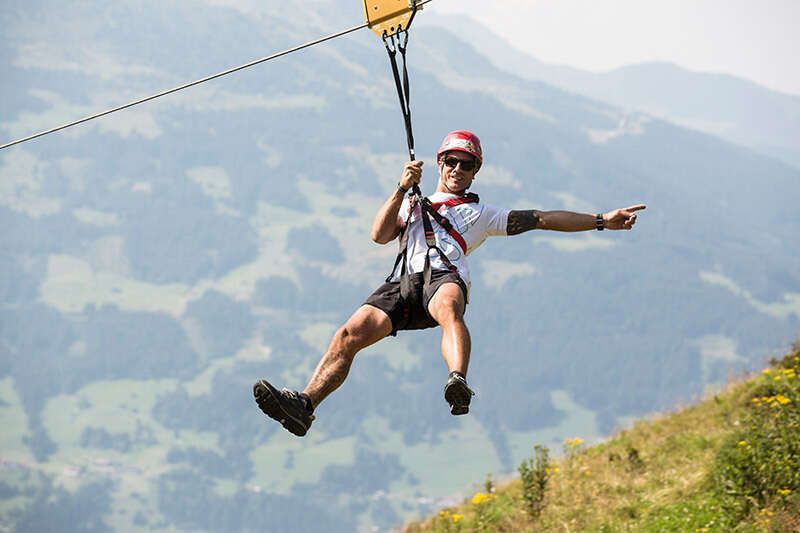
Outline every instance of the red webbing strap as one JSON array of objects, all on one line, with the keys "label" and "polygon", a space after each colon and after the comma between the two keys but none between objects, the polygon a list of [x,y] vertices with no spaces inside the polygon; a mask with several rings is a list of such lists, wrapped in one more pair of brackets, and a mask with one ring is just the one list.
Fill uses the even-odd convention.
[{"label": "red webbing strap", "polygon": [[443,206],[451,207],[468,203],[479,203],[479,196],[474,193],[467,193],[465,196],[454,198],[441,202],[433,202],[429,205],[436,211],[437,211]]},{"label": "red webbing strap", "polygon": [[462,197],[450,199],[443,202],[432,203],[426,198],[422,203],[424,210],[433,217],[440,226],[442,226],[459,245],[464,253],[467,254],[467,245],[462,235],[455,229],[447,218],[439,213],[438,209],[443,206],[451,207],[468,203],[476,203],[480,201],[477,194],[469,193]]}]

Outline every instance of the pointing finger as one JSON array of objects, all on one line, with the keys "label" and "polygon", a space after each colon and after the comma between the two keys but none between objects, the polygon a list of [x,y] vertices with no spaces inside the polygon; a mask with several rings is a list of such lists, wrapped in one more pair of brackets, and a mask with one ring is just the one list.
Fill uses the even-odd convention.
[{"label": "pointing finger", "polygon": [[631,206],[625,209],[624,210],[624,211],[633,212],[646,209],[646,205],[644,204],[636,204],[638,205]]}]

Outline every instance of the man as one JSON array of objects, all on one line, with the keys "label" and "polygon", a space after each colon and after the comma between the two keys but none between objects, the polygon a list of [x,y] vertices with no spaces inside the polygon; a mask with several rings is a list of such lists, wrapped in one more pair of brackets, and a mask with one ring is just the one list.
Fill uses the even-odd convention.
[{"label": "man", "polygon": [[464,320],[470,281],[466,256],[492,235],[514,235],[535,229],[573,232],[598,229],[631,230],[636,221],[636,211],[646,208],[640,205],[596,215],[561,211],[510,211],[481,203],[476,195],[467,192],[484,162],[479,138],[469,131],[458,130],[447,135],[437,153],[439,180],[435,193],[420,203],[405,198],[407,191],[421,182],[423,162],[419,161],[406,163],[397,187],[376,214],[371,233],[372,240],[384,245],[401,236],[401,251],[390,278],[374,292],[335,334],[304,391],[278,390],[265,380],[259,380],[254,386],[254,396],[261,410],[296,435],[304,437],[314,419],[313,410],[344,382],[354,358],[359,351],[400,330],[421,329],[438,326],[442,329],[441,351],[450,373],[443,392],[453,415],[467,414],[473,394],[466,381],[470,352],[470,335]]}]

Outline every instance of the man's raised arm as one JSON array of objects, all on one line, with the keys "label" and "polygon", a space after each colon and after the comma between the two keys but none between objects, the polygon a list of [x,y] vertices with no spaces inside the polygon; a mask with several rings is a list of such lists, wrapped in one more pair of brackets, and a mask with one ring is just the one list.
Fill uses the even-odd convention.
[{"label": "man's raised arm", "polygon": [[515,210],[509,213],[507,224],[507,235],[516,235],[534,229],[541,229],[568,232],[584,231],[596,229],[624,230],[631,230],[636,221],[635,212],[647,208],[643,203],[625,208],[617,209],[597,215],[564,211]]},{"label": "man's raised arm", "polygon": [[423,161],[413,161],[405,164],[403,173],[396,189],[393,190],[389,197],[377,213],[374,219],[371,233],[371,237],[374,242],[381,244],[387,244],[396,238],[400,232],[403,223],[399,215],[399,211],[406,192],[414,185],[420,184]]}]

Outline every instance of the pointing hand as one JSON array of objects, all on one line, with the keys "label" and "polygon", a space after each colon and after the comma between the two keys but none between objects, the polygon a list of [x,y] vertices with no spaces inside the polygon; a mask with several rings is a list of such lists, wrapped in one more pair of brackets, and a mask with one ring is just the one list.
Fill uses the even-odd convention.
[{"label": "pointing hand", "polygon": [[606,213],[603,216],[605,228],[613,230],[622,230],[620,229],[630,230],[636,222],[637,216],[635,212],[646,208],[646,205],[642,204],[636,205],[621,209],[617,209]]}]

